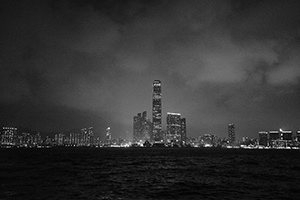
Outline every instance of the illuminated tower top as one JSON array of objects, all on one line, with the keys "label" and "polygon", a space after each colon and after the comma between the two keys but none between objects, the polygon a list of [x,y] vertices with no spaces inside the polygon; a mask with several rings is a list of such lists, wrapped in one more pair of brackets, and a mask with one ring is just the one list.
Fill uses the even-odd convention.
[{"label": "illuminated tower top", "polygon": [[161,88],[161,82],[160,80],[156,80],[153,82],[153,86],[152,109],[153,128],[153,138],[154,142],[163,142],[163,138],[161,134],[162,126],[162,107]]}]

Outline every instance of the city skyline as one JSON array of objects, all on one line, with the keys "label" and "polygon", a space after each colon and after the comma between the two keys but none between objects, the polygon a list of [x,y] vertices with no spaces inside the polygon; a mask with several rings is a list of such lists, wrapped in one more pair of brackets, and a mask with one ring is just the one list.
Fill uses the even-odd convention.
[{"label": "city skyline", "polygon": [[300,62],[299,34],[300,2],[296,1],[263,0],[255,1],[230,0],[226,1],[116,1],[33,1],[25,2],[13,0],[9,1],[3,0],[1,4],[0,32],[0,64],[2,75],[0,82],[0,125],[9,127],[22,126],[37,131],[60,132],[94,126],[93,134],[105,134],[106,127],[112,127],[114,137],[132,138],[132,116],[145,110],[151,116],[153,106],[151,104],[153,80],[160,80],[163,84],[163,105],[161,126],[166,127],[166,111],[179,112],[187,119],[188,136],[195,137],[206,134],[212,134],[226,139],[228,135],[228,124],[234,123],[236,139],[247,137],[257,138],[258,131],[283,129],[296,131],[300,129],[300,98],[299,94]]}]

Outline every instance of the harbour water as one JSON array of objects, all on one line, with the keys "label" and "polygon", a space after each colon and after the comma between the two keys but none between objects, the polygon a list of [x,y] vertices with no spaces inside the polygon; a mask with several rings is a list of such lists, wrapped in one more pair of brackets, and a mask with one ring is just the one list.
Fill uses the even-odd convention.
[{"label": "harbour water", "polygon": [[300,199],[300,150],[264,150],[196,148],[164,148],[160,149],[146,148],[52,148],[50,149],[0,149],[0,200],[21,199],[80,199],[84,200],[119,199]]}]

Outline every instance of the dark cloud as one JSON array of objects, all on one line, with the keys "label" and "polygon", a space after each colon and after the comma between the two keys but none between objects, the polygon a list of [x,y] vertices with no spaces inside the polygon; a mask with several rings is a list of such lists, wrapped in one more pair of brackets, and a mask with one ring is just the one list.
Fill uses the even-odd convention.
[{"label": "dark cloud", "polygon": [[[33,128],[52,130],[67,130],[73,127],[90,125],[95,126],[99,134],[104,132],[106,126],[110,125],[116,136],[132,137],[132,116],[146,109],[151,117],[151,85],[153,80],[160,79],[163,84],[163,112],[180,112],[187,117],[188,133],[194,136],[205,133],[211,133],[226,137],[227,123],[236,123],[239,136],[256,136],[258,130],[275,128],[281,124],[289,129],[299,129],[295,122],[299,114],[295,111],[300,107],[295,102],[299,100],[297,91],[300,77],[299,62],[299,1],[189,1],[108,1],[2,1],[0,15],[1,35],[0,62],[2,75],[0,89],[1,95],[0,100],[4,123],[10,122]],[[67,122],[58,125],[57,118]],[[10,112],[9,106],[18,117]]]}]

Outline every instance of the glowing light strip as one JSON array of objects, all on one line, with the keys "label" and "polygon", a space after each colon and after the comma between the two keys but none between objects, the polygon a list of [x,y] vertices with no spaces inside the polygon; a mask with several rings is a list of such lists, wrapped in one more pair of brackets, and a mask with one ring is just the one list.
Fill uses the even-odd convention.
[{"label": "glowing light strip", "polygon": [[178,113],[167,112],[168,115],[180,115],[182,114]]}]

